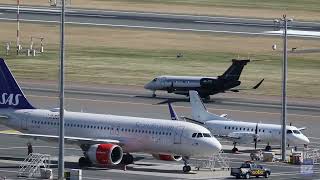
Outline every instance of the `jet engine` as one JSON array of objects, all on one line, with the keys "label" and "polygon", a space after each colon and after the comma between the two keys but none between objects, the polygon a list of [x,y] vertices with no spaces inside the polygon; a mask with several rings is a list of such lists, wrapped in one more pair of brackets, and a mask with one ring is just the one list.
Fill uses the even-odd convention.
[{"label": "jet engine", "polygon": [[90,146],[90,147],[87,152],[87,156],[93,164],[102,165],[116,165],[120,163],[122,159],[123,155],[123,151],[121,147],[117,145],[113,144],[98,144]]},{"label": "jet engine", "polygon": [[183,158],[181,156],[177,156],[164,154],[152,154],[153,157],[158,160],[169,161],[179,161]]}]

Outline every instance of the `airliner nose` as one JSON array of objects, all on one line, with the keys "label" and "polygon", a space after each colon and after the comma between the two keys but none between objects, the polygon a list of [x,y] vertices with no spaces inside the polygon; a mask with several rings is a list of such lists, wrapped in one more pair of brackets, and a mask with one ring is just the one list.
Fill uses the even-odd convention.
[{"label": "airliner nose", "polygon": [[215,149],[216,152],[220,152],[222,150],[222,146],[220,142],[215,138],[213,138],[213,145]]},{"label": "airliner nose", "polygon": [[222,147],[221,143],[215,138],[210,138],[208,142],[207,140],[207,144],[204,154],[208,156],[213,156],[211,155],[216,154],[221,151]]}]

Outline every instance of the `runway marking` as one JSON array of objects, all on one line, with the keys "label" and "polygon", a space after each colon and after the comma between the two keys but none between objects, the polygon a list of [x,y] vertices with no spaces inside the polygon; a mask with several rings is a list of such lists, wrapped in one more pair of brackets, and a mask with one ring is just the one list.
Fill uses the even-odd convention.
[{"label": "runway marking", "polygon": [[[183,28],[164,27],[150,26],[127,25],[121,24],[111,24],[105,23],[107,24],[91,23],[71,22],[65,22],[65,24],[87,25],[92,26],[105,26],[110,27],[129,28],[149,29],[165,30],[182,31],[201,32],[221,33],[231,34],[248,35],[255,35],[274,36],[281,36],[278,34],[276,34],[264,32],[243,32],[229,31],[209,30],[203,29]],[[60,23],[60,21],[52,21],[40,20],[20,19],[20,21],[29,22],[48,23]],[[290,35],[288,36],[295,37],[314,38],[320,38],[320,36],[299,35],[298,35]],[[16,19],[8,18],[0,18],[0,20],[15,21],[16,21]]]},{"label": "runway marking", "polygon": [[[149,106],[154,104],[141,103],[133,102],[128,101],[128,102],[115,101],[105,100],[97,100],[82,98],[83,99],[77,98],[64,98],[67,99],[81,101],[88,101],[97,102],[112,103],[125,104],[142,105]],[[259,111],[250,111],[229,109],[211,108],[206,108],[210,110],[227,111],[244,112],[252,113],[265,114],[275,115],[279,115],[280,113],[263,112]],[[293,116],[306,117],[319,118],[320,116],[307,115],[293,114],[289,114],[288,112],[288,115]],[[31,97],[45,98],[54,99],[58,99],[58,97],[43,96],[33,95],[28,95]],[[180,106],[179,107],[178,105],[174,107],[178,108],[191,109],[191,107]],[[159,106],[165,107],[167,105],[156,105]]]}]

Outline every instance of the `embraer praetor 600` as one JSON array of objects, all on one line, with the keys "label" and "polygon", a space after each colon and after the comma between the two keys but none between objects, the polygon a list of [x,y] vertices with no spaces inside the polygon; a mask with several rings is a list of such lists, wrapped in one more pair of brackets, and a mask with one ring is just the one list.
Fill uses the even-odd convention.
[{"label": "embraer praetor 600", "polygon": [[[210,99],[210,95],[212,95],[223,92],[228,91],[238,92],[241,89],[231,89],[238,86],[242,83],[239,78],[244,67],[251,60],[239,60],[233,59],[232,64],[221,76],[215,77],[193,76],[166,76],[168,75],[160,76],[155,78],[150,82],[145,85],[144,88],[153,91],[153,98],[157,95],[154,93],[158,90],[168,91],[168,93],[172,93],[189,96],[189,91],[193,90],[197,91],[202,98]],[[257,89],[261,84],[263,80],[262,80],[256,85],[251,89]]]},{"label": "embraer praetor 600", "polygon": [[[196,91],[190,91],[190,100],[192,107],[192,121],[197,122],[210,130],[213,135],[231,140],[234,144],[233,151],[238,151],[235,145],[239,143],[242,144],[255,143],[255,149],[258,142],[267,143],[266,150],[270,150],[271,148],[270,143],[279,144],[281,141],[282,126],[277,124],[254,123],[250,122],[239,121],[231,120],[223,116],[221,116],[208,112],[201,99]],[[287,139],[287,143],[294,146],[299,145],[307,144],[311,141],[300,131],[306,128],[298,128],[294,126],[290,126],[286,126]]]},{"label": "embraer praetor 600", "polygon": [[[185,164],[182,171],[187,172],[191,169],[187,161],[188,157],[193,156],[210,156],[221,151],[221,144],[210,133],[206,128],[191,123],[175,121],[157,119],[110,115],[96,114],[65,111],[65,139],[66,143],[79,144],[85,155],[78,160],[81,167],[95,165],[114,165],[122,162],[128,164],[133,162],[133,158],[130,152],[143,152],[152,154],[156,158],[162,160],[178,160],[183,159]],[[3,59],[0,59],[0,111],[1,117],[0,122],[8,126],[21,132],[22,133],[9,133],[1,132],[1,134],[12,135],[29,138],[58,141],[59,119],[59,112],[55,110],[36,109],[29,103],[5,63]],[[192,136],[194,133],[203,135],[200,139]]]}]

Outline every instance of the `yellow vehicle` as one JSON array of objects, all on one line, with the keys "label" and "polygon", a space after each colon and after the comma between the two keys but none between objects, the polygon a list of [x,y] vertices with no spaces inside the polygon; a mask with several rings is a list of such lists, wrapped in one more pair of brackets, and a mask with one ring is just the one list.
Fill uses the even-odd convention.
[{"label": "yellow vehicle", "polygon": [[266,178],[268,178],[269,177],[271,173],[270,169],[264,167],[260,165],[258,165],[250,161],[246,161],[246,162],[242,164],[240,168],[231,168],[231,176],[235,176],[237,179],[242,178],[248,179],[252,176],[258,177],[262,176]]}]

